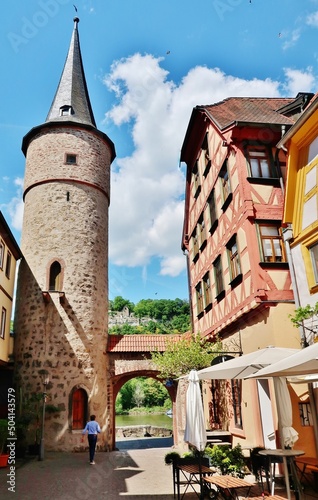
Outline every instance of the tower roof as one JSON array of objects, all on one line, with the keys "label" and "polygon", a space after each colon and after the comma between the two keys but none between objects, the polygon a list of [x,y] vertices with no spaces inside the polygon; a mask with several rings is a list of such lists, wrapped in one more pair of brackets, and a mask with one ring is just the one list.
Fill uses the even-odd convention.
[{"label": "tower roof", "polygon": [[47,117],[45,122],[68,121],[95,126],[96,128],[96,123],[94,118],[87,88],[79,41],[78,27],[79,18],[74,17],[74,28],[67,57],[57,90]]}]

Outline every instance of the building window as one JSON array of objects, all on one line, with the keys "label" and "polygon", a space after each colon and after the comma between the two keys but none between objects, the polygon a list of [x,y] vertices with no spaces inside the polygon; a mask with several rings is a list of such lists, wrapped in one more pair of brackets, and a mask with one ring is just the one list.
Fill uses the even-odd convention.
[{"label": "building window", "polygon": [[214,269],[215,282],[216,288],[216,295],[219,296],[224,290],[223,272],[222,267],[221,256],[219,256],[215,261],[213,265]]},{"label": "building window", "polygon": [[8,250],[7,255],[5,271],[5,274],[8,279],[10,278],[11,268],[12,257],[10,252]]},{"label": "building window", "polygon": [[242,381],[237,379],[232,379],[231,382],[232,397],[233,415],[234,419],[235,427],[242,429],[243,427],[242,418],[241,397],[241,385]]},{"label": "building window", "polygon": [[196,260],[198,258],[199,252],[199,245],[198,240],[197,229],[196,227],[192,234],[191,238],[192,248],[192,260]]},{"label": "building window", "polygon": [[206,243],[206,231],[204,217],[202,213],[198,221],[198,226],[197,228],[198,232],[198,236],[200,249],[204,248],[203,247]]},{"label": "building window", "polygon": [[75,430],[83,429],[85,427],[87,418],[87,392],[83,389],[79,388],[73,392],[72,399],[72,429]]},{"label": "building window", "polygon": [[285,250],[283,240],[281,234],[281,229],[279,225],[273,224],[267,224],[258,224],[260,238],[261,250],[261,261],[269,263],[270,262],[286,262]]},{"label": "building window", "polygon": [[241,275],[241,269],[240,260],[236,238],[236,235],[231,238],[231,239],[226,246],[228,255],[230,272],[230,278],[231,282],[240,275]]},{"label": "building window", "polygon": [[303,208],[302,227],[303,231],[306,227],[316,223],[318,218],[318,163],[316,157],[305,169],[304,201]]},{"label": "building window", "polygon": [[196,162],[192,173],[192,189],[193,197],[196,198],[197,198],[201,190],[200,177],[198,166],[198,162]]},{"label": "building window", "polygon": [[77,164],[77,155],[73,154],[68,154],[67,152],[65,159],[65,163],[68,164],[73,164],[71,165]]},{"label": "building window", "polygon": [[199,282],[196,287],[196,292],[197,310],[197,315],[199,315],[203,312],[204,308],[204,302],[203,295],[202,284],[203,283]]},{"label": "building window", "polygon": [[255,146],[247,148],[247,159],[249,164],[250,172],[251,176],[257,178],[268,178],[273,177],[273,170],[271,167],[272,162],[271,161],[270,153],[268,149],[263,147],[256,147]]},{"label": "building window", "polygon": [[59,262],[55,261],[56,262],[53,262],[50,268],[49,281],[49,291],[60,291],[61,289],[61,266]]},{"label": "building window", "polygon": [[5,308],[3,306],[2,308],[1,316],[0,333],[0,338],[4,339],[5,337],[6,319],[7,312]]},{"label": "building window", "polygon": [[210,274],[208,271],[203,278],[204,298],[204,307],[205,309],[209,307],[212,303],[212,295],[210,278]]},{"label": "building window", "polygon": [[315,279],[315,283],[318,284],[318,243],[315,243],[314,245],[309,248],[310,255]]},{"label": "building window", "polygon": [[302,427],[303,426],[313,426],[313,420],[311,412],[311,407],[309,402],[304,402],[306,403],[299,403],[299,413]]},{"label": "building window", "polygon": [[60,116],[68,116],[72,115],[72,106],[68,105],[63,105],[65,106],[60,107]]},{"label": "building window", "polygon": [[[228,171],[227,159],[223,165],[220,171],[219,175],[221,183],[221,190],[223,203],[223,209],[228,206],[227,204],[227,200],[228,200],[231,194],[231,189],[229,176]],[[227,206],[225,207],[224,206],[225,204]]]},{"label": "building window", "polygon": [[0,269],[3,269],[4,260],[5,246],[4,242],[1,239],[0,242]]},{"label": "building window", "polygon": [[211,233],[214,231],[218,224],[217,214],[216,212],[215,193],[213,188],[207,201],[208,207],[208,212],[207,210],[209,222],[209,228],[208,228]]},{"label": "building window", "polygon": [[210,169],[211,165],[211,161],[209,152],[208,139],[208,131],[205,136],[204,140],[201,147],[202,151],[203,167],[203,175],[206,177]]},{"label": "building window", "polygon": [[219,424],[221,424],[221,421],[219,407],[221,399],[220,392],[220,382],[221,381],[212,379],[211,382],[211,403],[209,403],[210,415],[210,423],[212,428],[214,427],[219,428]]}]

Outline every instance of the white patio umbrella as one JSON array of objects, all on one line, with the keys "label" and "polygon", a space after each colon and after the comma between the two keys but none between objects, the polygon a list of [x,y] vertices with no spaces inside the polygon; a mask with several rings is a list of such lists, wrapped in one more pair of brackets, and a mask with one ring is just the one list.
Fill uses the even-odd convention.
[{"label": "white patio umbrella", "polygon": [[199,468],[200,484],[201,496],[203,499],[202,471],[201,470],[201,451],[204,451],[207,439],[204,419],[204,415],[202,399],[200,387],[200,381],[196,372],[198,371],[192,370],[188,377],[189,383],[186,396],[186,424],[184,436],[184,441],[193,446],[199,451]]},{"label": "white patio umbrella", "polygon": [[268,367],[264,368],[257,373],[257,378],[266,378],[274,376],[284,376],[282,377],[311,375],[318,374],[318,342],[308,347],[299,350],[285,359],[283,358],[279,361],[271,363]]},{"label": "white patio umbrella", "polygon": [[207,439],[204,418],[204,414],[201,394],[200,385],[200,381],[196,370],[192,370],[188,377],[189,383],[186,396],[186,424],[184,436],[184,441],[194,446],[199,451],[203,451],[205,448]]},{"label": "white patio umbrella", "polygon": [[[283,377],[292,378],[291,382],[295,382],[294,376],[298,378],[297,382],[301,382],[301,381],[309,383],[315,381],[315,376],[318,376],[318,343],[315,344],[300,350],[296,353],[261,370],[257,374],[257,378],[264,378],[275,377]],[[318,451],[318,422],[315,403],[312,392],[312,387],[309,385],[309,392],[313,418],[314,422],[315,442],[317,453]]]},{"label": "white patio umbrella", "polygon": [[293,349],[280,347],[268,346],[268,347],[237,357],[214,366],[197,371],[199,379],[243,379],[263,368],[275,362],[286,358],[300,351],[300,349]]},{"label": "white patio umbrella", "polygon": [[[268,367],[273,363],[289,358],[302,350],[296,349],[270,346],[241,356],[208,368],[198,371],[198,375],[200,379],[236,379],[255,378],[259,378],[258,375],[263,367]],[[278,418],[278,425],[281,442],[286,446],[291,446],[298,438],[298,434],[292,427],[292,407],[286,381],[278,382],[274,381]]]}]

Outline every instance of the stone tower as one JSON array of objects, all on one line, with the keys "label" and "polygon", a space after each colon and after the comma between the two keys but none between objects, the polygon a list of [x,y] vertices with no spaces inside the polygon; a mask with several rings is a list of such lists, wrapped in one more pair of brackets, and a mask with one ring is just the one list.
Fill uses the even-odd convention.
[{"label": "stone tower", "polygon": [[70,46],[60,81],[45,123],[33,128],[23,139],[22,150],[26,157],[24,192],[24,214],[21,247],[24,257],[19,270],[15,319],[15,360],[17,385],[22,388],[23,404],[31,398],[44,392],[43,373],[47,373],[49,380],[46,390],[48,397],[47,404],[59,408],[58,412],[47,413],[45,423],[45,448],[57,450],[74,450],[80,446],[81,430],[89,415],[94,413],[102,428],[99,444],[104,449],[108,445],[109,405],[107,398],[106,357],[108,294],[108,212],[110,197],[110,166],[115,156],[114,145],[107,136],[96,128],[84,74],[78,32],[79,19],[75,18]]}]

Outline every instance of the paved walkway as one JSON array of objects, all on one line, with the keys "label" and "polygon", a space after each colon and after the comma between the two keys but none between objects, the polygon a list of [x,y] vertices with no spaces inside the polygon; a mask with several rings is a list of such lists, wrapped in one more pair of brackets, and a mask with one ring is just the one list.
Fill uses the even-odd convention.
[{"label": "paved walkway", "polygon": [[[126,440],[117,443],[118,451],[107,453],[96,453],[96,465],[89,465],[88,453],[65,453],[47,452],[44,461],[39,461],[35,458],[28,460],[17,467],[15,477],[15,492],[8,491],[9,468],[0,469],[0,499],[5,500],[15,498],[19,500],[85,500],[94,499],[117,500],[121,498],[127,500],[173,500],[173,494],[172,471],[170,466],[165,465],[164,460],[165,454],[171,451],[171,442],[168,438]],[[191,500],[197,497],[193,494],[186,493],[185,500]],[[286,497],[280,490],[278,494]]]}]

